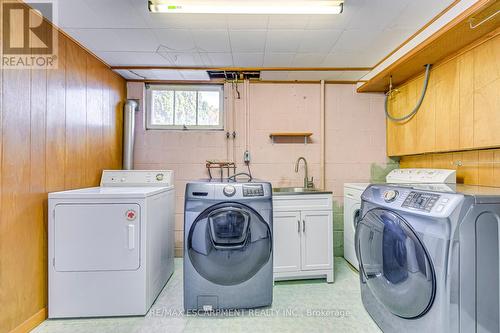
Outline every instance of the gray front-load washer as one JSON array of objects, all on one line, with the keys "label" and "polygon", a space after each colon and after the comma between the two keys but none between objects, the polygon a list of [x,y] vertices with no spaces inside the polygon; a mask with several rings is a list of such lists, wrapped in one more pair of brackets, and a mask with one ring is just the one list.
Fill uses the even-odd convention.
[{"label": "gray front-load washer", "polygon": [[188,311],[211,311],[219,309],[236,309],[262,307],[271,305],[273,294],[272,215],[272,188],[270,183],[253,181],[249,182],[225,181],[192,181],[186,185],[184,232],[184,308]]},{"label": "gray front-load washer", "polygon": [[356,254],[360,264],[360,277],[362,301],[369,314],[385,333],[396,332],[496,332],[500,331],[499,308],[499,274],[500,188],[457,185],[423,185],[372,185],[366,189],[362,196],[361,219],[356,228],[355,239]]}]

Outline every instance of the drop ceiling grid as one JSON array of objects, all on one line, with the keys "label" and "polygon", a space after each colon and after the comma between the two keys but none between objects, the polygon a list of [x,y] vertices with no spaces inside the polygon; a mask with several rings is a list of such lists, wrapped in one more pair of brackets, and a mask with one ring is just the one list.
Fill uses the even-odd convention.
[{"label": "drop ceiling grid", "polygon": [[[72,36],[111,65],[178,66],[249,66],[261,67],[284,58],[283,67],[370,67],[449,4],[451,0],[346,0],[344,13],[336,16],[294,15],[199,15],[169,16],[168,20],[160,14],[150,14],[144,0],[63,0],[59,5],[62,28]],[[162,55],[157,52],[162,45]]]}]

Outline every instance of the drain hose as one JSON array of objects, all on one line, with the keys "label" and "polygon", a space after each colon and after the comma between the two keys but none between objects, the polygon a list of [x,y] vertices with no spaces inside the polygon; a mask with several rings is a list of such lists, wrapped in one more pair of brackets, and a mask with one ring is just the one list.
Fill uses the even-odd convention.
[{"label": "drain hose", "polygon": [[392,121],[397,122],[402,122],[407,120],[413,117],[418,111],[424,99],[428,84],[430,73],[431,64],[426,64],[425,67],[426,67],[424,83],[422,89],[421,95],[416,105],[413,110],[409,113],[401,117],[395,117],[391,115],[388,109],[388,103],[392,90],[390,89],[385,98],[385,105],[384,103],[386,117]]}]

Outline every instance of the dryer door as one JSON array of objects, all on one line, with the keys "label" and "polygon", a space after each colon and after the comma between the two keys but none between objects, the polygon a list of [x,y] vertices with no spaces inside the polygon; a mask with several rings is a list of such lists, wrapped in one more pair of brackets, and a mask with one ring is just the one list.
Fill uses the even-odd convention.
[{"label": "dryer door", "polygon": [[423,315],[429,310],[434,300],[436,284],[434,271],[431,260],[422,243],[411,227],[402,217],[395,213],[384,209],[374,209],[367,212],[357,225],[355,239],[357,256],[359,261],[362,282],[367,284],[371,291],[378,300],[382,304],[392,313],[403,318],[415,318]]},{"label": "dryer door", "polygon": [[237,203],[222,203],[213,206],[201,213],[192,225],[188,236],[187,251],[192,264],[198,273],[204,278],[216,284],[223,285],[233,285],[241,283],[253,277],[272,257],[272,242],[270,226],[256,211],[245,205]]}]

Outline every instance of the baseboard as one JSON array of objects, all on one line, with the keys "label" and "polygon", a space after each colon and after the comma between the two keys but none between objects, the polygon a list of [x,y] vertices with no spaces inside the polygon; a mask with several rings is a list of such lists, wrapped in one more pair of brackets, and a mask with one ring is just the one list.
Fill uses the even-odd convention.
[{"label": "baseboard", "polygon": [[15,328],[10,331],[10,333],[24,333],[29,332],[41,323],[47,318],[47,309],[48,308],[44,307],[25,321]]}]

